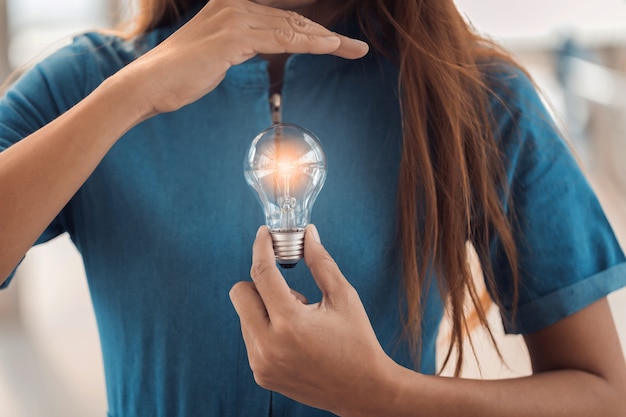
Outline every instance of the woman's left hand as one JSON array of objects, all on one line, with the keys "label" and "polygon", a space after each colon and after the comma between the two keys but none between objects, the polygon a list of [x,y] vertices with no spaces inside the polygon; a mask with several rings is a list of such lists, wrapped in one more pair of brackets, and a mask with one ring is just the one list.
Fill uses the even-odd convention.
[{"label": "woman's left hand", "polygon": [[267,228],[263,226],[259,230],[253,247],[252,282],[238,282],[229,294],[240,319],[242,332],[254,378],[260,386],[283,394],[297,401],[339,414],[350,414],[377,398],[391,399],[393,393],[383,391],[391,385],[385,382],[391,375],[395,363],[385,354],[376,337],[364,308],[356,291],[344,277],[332,258],[321,244],[316,227],[308,226],[305,238],[305,261],[322,293],[322,301],[309,305],[303,297],[291,290],[276,265],[271,237]]}]

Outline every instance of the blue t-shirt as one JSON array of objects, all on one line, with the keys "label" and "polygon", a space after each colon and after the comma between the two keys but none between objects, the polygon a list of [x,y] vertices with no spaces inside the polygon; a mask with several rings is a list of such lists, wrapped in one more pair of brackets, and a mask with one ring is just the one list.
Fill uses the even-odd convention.
[{"label": "blue t-shirt", "polygon": [[[254,234],[265,218],[243,175],[243,157],[253,137],[271,123],[267,63],[258,57],[230,69],[223,82],[208,95],[178,111],[156,116],[133,128],[117,142],[83,186],[39,239],[41,243],[67,231],[83,257],[102,345],[110,417],[155,416],[326,416],[326,412],[312,409],[256,386],[250,371],[237,317],[227,294],[234,283],[248,278]],[[324,244],[359,293],[384,350],[399,363],[411,367],[411,355],[401,336],[399,255],[396,251],[396,190],[401,138],[396,66],[373,53],[355,62],[331,56],[294,55],[287,61],[282,92],[284,121],[298,124],[316,133],[322,141],[328,158],[328,178],[314,208],[312,222],[318,226]],[[521,228],[518,238],[522,278],[519,311],[511,332],[534,332],[584,307],[626,284],[625,259],[598,203],[566,145],[557,134],[530,81],[514,69],[496,75],[506,91],[507,110],[494,99],[495,134],[506,160],[516,219]],[[174,29],[160,29],[132,41],[96,33],[86,34],[29,70],[0,101],[0,150],[5,149],[69,109],[111,75],[167,37]],[[443,313],[443,302],[435,284],[426,290],[420,372],[435,373],[435,338]],[[304,264],[283,272],[290,285],[315,302],[321,296]],[[510,305],[510,275],[495,243],[493,263],[503,303]]]}]

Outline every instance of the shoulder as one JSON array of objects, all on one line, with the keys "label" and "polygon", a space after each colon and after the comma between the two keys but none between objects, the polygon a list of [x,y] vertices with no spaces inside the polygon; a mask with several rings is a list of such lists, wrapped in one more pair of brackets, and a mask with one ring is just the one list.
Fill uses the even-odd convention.
[{"label": "shoulder", "polygon": [[0,137],[11,142],[16,141],[49,122],[72,107],[88,95],[107,78],[135,59],[148,47],[145,36],[142,44],[138,44],[138,39],[125,39],[112,33],[96,32],[84,33],[67,40],[64,44],[38,62],[27,67],[0,99]]},{"label": "shoulder", "polygon": [[48,74],[58,76],[73,70],[81,73],[87,92],[93,89],[105,79],[117,72],[156,45],[150,42],[154,36],[148,34],[137,38],[127,39],[113,32],[87,32],[74,37],[68,45],[60,49],[36,65],[40,71]]},{"label": "shoulder", "polygon": [[134,46],[134,42],[130,40],[126,40],[119,36],[112,33],[100,32],[88,32],[74,37],[71,43],[66,50],[60,50],[57,59],[71,60],[74,56],[79,60],[96,63],[104,70],[108,68],[112,71],[118,70],[129,63],[136,59],[138,55]]},{"label": "shoulder", "polygon": [[531,111],[536,114],[546,114],[547,109],[539,92],[538,87],[531,78],[530,74],[523,68],[513,63],[499,59],[495,59],[487,63],[481,65],[482,73],[487,87],[490,100],[489,103],[491,109],[494,114],[502,117],[506,114],[511,117],[518,118]]},{"label": "shoulder", "polygon": [[36,64],[32,69],[55,82],[66,83],[76,86],[77,82],[81,81],[87,94],[104,80],[153,48],[169,35],[170,30],[162,29],[139,36],[131,38],[124,37],[122,33],[111,31],[95,31],[83,33],[74,37],[65,45]]},{"label": "shoulder", "polygon": [[114,32],[94,31],[80,34],[70,39],[52,53],[24,70],[22,75],[17,80],[7,91],[7,97],[16,99],[20,98],[49,103],[48,99],[57,105],[53,107],[59,112],[63,112],[89,94],[106,79],[151,49],[167,36],[163,31],[151,32],[141,36],[128,39]]},{"label": "shoulder", "polygon": [[122,47],[123,43],[121,38],[96,32],[80,34],[69,40],[62,46],[33,65],[24,69],[22,75],[9,90],[7,95],[18,94],[26,96],[35,96],[49,92],[58,98],[78,95],[83,96],[87,95],[100,83],[130,61],[131,55]]},{"label": "shoulder", "polygon": [[483,74],[488,89],[489,103],[489,109],[494,136],[508,164],[513,164],[509,168],[527,170],[538,167],[541,172],[556,159],[566,158],[572,160],[571,149],[564,137],[563,133],[555,121],[555,114],[526,70],[512,63],[499,61],[484,66]]}]

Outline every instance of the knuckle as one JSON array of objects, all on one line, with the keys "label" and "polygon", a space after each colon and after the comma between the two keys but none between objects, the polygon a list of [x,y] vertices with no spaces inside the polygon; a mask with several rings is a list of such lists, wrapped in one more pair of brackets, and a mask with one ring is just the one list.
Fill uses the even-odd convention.
[{"label": "knuckle", "polygon": [[345,298],[348,303],[360,302],[360,297],[356,289],[356,288],[349,284],[346,284],[343,289],[343,293]]},{"label": "knuckle", "polygon": [[310,29],[312,26],[312,21],[300,15],[294,16],[287,16],[286,19],[289,26],[295,30],[305,31]]},{"label": "knuckle", "polygon": [[275,264],[265,261],[260,261],[256,260],[252,265],[250,271],[250,275],[253,280],[257,281],[261,280],[275,268]]},{"label": "knuckle", "polygon": [[326,300],[327,304],[332,308],[336,310],[345,310],[350,308],[350,306],[361,304],[360,296],[356,290],[352,285],[348,284],[343,285],[339,284],[334,289],[333,287],[332,297],[328,297]]},{"label": "knuckle", "polygon": [[240,281],[234,284],[231,288],[229,292],[231,299],[236,298],[243,292],[241,291],[245,291],[247,290],[254,285],[253,283]]},{"label": "knuckle", "polygon": [[271,324],[276,337],[281,337],[281,335],[290,335],[294,334],[295,328],[293,320],[292,313],[288,316],[290,317],[286,317],[279,315],[275,315],[272,320]]},{"label": "knuckle", "polygon": [[282,45],[287,45],[295,43],[296,39],[296,33],[293,29],[281,28],[274,31],[275,37],[278,43]]},{"label": "knuckle", "polygon": [[362,305],[362,301],[358,292],[351,284],[347,284],[343,286],[342,291],[339,291],[342,303],[346,308],[350,308],[358,305]]},{"label": "knuckle", "polygon": [[229,4],[225,4],[221,9],[219,13],[220,15],[220,21],[225,22],[233,21],[239,19],[242,13],[241,9]]}]

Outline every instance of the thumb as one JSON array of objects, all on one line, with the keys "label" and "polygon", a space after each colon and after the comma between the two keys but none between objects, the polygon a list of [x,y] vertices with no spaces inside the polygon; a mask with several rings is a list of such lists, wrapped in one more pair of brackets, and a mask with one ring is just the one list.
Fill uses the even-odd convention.
[{"label": "thumb", "polygon": [[305,261],[322,293],[324,298],[328,299],[339,293],[343,293],[347,289],[351,287],[341,272],[335,261],[322,245],[317,229],[314,225],[310,225],[306,228],[304,248],[304,255]]}]

